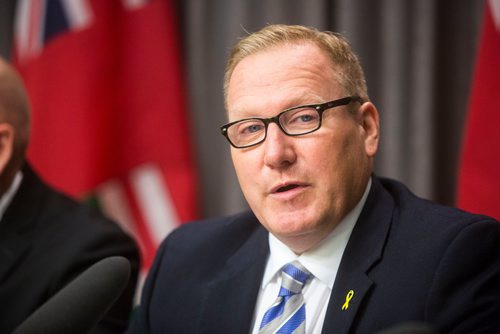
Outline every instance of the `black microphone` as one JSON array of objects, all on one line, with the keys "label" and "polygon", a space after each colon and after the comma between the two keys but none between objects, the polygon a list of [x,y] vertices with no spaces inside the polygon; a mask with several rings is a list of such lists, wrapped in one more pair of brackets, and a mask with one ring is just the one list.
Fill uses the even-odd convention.
[{"label": "black microphone", "polygon": [[82,333],[88,333],[103,317],[123,291],[129,280],[130,272],[130,263],[126,258],[118,256],[112,256],[99,261],[87,269],[65,286],[27,318],[13,333],[18,334],[45,333],[70,333],[75,334]]}]

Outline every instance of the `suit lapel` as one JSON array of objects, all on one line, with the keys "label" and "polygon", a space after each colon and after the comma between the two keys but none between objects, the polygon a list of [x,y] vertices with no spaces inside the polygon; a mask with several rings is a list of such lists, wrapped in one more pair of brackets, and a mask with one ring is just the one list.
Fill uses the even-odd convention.
[{"label": "suit lapel", "polygon": [[31,244],[29,240],[21,235],[17,231],[13,231],[8,234],[10,235],[4,234],[0,239],[0,284],[2,284],[9,274],[24,257],[24,255],[28,253],[30,249]]},{"label": "suit lapel", "polygon": [[44,186],[28,165],[26,164],[23,169],[23,178],[20,186],[18,190],[0,222],[0,283],[4,281],[9,274],[24,257],[24,256],[30,249],[32,237],[36,230],[36,226],[34,224],[36,215],[39,210]]},{"label": "suit lapel", "polygon": [[255,305],[269,251],[268,244],[268,233],[254,218],[256,222],[243,222],[244,224],[251,223],[259,225],[248,240],[228,261],[224,270],[213,280],[207,284],[201,305],[202,309],[201,315],[200,332],[205,333],[245,333],[249,331],[252,322]]},{"label": "suit lapel", "polygon": [[369,276],[369,272],[376,264],[381,257],[391,224],[394,207],[394,203],[389,194],[385,191],[377,178],[373,177],[372,188],[345,250],[333,288],[324,323],[322,333],[349,333],[356,316],[361,316],[360,311],[364,299],[370,290],[373,283]]}]

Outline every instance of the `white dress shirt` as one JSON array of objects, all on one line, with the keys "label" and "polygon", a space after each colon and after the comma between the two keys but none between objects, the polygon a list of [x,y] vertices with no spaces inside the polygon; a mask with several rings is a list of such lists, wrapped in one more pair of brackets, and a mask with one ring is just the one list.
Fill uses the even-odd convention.
[{"label": "white dress shirt", "polygon": [[11,185],[0,199],[0,222],[6,210],[12,200],[20,185],[22,178],[22,172],[18,171],[16,174],[14,179]]},{"label": "white dress shirt", "polygon": [[251,334],[258,334],[261,321],[264,314],[277,298],[281,283],[280,271],[284,265],[297,259],[314,277],[307,282],[302,291],[306,306],[306,334],[320,334],[322,329],[330,296],[343,253],[345,249],[352,231],[366,201],[371,185],[371,178],[361,199],[355,207],[339,224],[319,246],[298,256],[283,243],[270,233],[269,237],[270,255],[268,259],[257,301],[253,321]]}]

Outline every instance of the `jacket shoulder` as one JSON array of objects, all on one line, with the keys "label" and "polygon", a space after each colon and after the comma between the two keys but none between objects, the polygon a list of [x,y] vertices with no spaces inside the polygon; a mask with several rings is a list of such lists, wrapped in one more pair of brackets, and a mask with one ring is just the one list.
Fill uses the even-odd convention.
[{"label": "jacket shoulder", "polygon": [[444,205],[419,197],[409,190],[406,186],[399,182],[388,178],[379,178],[381,184],[384,189],[389,192],[394,201],[400,217],[404,218],[411,221],[418,221],[424,223],[431,224],[436,223],[441,229],[443,224],[449,224],[456,225],[461,228],[465,224],[477,222],[497,222],[495,219],[484,215],[475,214],[453,207]]}]

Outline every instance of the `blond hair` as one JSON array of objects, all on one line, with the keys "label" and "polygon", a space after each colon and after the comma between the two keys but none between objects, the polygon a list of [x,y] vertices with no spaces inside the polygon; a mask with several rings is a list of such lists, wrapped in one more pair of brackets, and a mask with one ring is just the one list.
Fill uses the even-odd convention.
[{"label": "blond hair", "polygon": [[297,25],[268,25],[259,31],[255,32],[240,40],[233,48],[231,52],[226,66],[224,78],[224,98],[227,102],[228,87],[233,72],[238,63],[246,57],[279,45],[288,44],[313,43],[319,47],[331,60],[337,76],[338,84],[343,88],[345,93],[349,95],[356,95],[368,101],[368,96],[366,82],[364,74],[358,58],[354,53],[348,41],[339,34],[327,31],[320,31],[316,29]]}]

